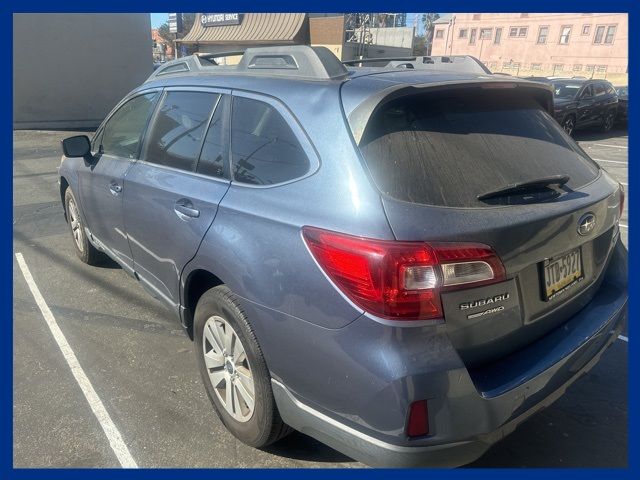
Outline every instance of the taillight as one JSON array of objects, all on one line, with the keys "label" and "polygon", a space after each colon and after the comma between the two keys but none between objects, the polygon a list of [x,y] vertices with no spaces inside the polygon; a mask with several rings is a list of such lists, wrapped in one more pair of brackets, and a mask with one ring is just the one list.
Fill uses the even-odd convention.
[{"label": "taillight", "polygon": [[436,243],[389,241],[357,237],[311,227],[303,227],[303,236],[309,249],[320,266],[327,275],[349,299],[365,311],[382,318],[397,320],[419,320],[438,319],[444,317],[439,292],[498,282],[506,279],[503,264],[489,246],[473,243]]}]

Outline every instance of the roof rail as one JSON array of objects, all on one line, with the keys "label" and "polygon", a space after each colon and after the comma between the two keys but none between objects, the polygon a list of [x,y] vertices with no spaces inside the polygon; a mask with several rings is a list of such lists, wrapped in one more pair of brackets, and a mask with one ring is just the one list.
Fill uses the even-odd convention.
[{"label": "roof rail", "polygon": [[401,68],[406,68],[418,70],[443,70],[461,73],[486,74],[493,74],[478,58],[468,55],[451,55],[449,56],[422,56],[416,57],[412,60],[393,60],[388,63],[386,67]]},{"label": "roof rail", "polygon": [[388,63],[393,61],[404,62],[411,62],[416,61],[417,57],[413,56],[411,57],[391,57],[371,58],[357,59],[342,61],[342,64],[352,66],[362,63],[362,64],[371,63],[384,62]]},{"label": "roof rail", "polygon": [[[244,52],[239,51],[194,55],[177,59],[166,63],[153,72],[146,82],[154,80],[165,75],[190,75],[203,73],[277,76],[313,80],[326,80],[342,78],[348,75],[348,71],[331,51],[324,47],[312,47],[304,45],[293,45],[289,46],[247,48]],[[224,57],[242,55],[238,65],[220,65],[215,59]]]}]

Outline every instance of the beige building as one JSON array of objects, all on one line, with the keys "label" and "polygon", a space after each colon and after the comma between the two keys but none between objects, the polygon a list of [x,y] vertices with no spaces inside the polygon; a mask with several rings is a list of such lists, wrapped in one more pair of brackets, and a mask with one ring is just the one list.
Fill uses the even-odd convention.
[{"label": "beige building", "polygon": [[581,76],[617,80],[626,77],[628,66],[628,15],[621,13],[585,13],[565,14],[543,13],[457,13],[444,16],[435,22],[432,55],[450,55],[465,54],[477,57],[493,71],[523,76],[529,75]]}]

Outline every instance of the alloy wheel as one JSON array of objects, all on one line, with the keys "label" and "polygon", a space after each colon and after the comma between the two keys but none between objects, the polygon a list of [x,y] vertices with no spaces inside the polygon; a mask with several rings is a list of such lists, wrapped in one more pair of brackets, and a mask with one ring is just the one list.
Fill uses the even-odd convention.
[{"label": "alloy wheel", "polygon": [[71,227],[74,240],[80,252],[84,252],[84,238],[78,210],[74,200],[71,197],[68,202],[68,206],[69,222]]},{"label": "alloy wheel", "polygon": [[565,120],[563,124],[563,128],[565,132],[569,135],[571,135],[574,129],[574,123],[573,118],[570,117]]},{"label": "alloy wheel", "polygon": [[208,375],[218,400],[229,414],[236,420],[240,422],[248,422],[253,414],[255,405],[255,387],[251,369],[245,349],[236,332],[226,320],[219,316],[211,316],[205,323],[203,335],[203,350],[204,360]]}]

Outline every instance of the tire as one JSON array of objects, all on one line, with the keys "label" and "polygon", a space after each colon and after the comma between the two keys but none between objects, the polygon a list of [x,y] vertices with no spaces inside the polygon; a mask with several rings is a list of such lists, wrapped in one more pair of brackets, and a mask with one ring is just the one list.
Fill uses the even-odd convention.
[{"label": "tire", "polygon": [[[258,448],[264,447],[282,438],[292,431],[282,420],[277,409],[272,391],[270,374],[255,336],[235,295],[226,286],[222,285],[213,288],[204,293],[198,302],[194,317],[194,348],[200,372],[208,395],[218,416],[227,429],[237,438],[247,445]],[[253,408],[251,408],[251,393],[253,393]]]},{"label": "tire", "polygon": [[570,116],[565,117],[562,123],[562,127],[565,132],[570,136],[572,135],[575,129],[575,119],[572,115],[568,115]]},{"label": "tire", "polygon": [[89,241],[86,234],[84,223],[81,216],[77,201],[70,187],[65,190],[65,209],[68,226],[69,225],[75,251],[79,259],[84,263],[91,265],[97,265],[101,263],[105,260],[105,255],[94,247]]},{"label": "tire", "polygon": [[609,132],[613,127],[615,119],[615,115],[613,113],[609,112],[610,113],[607,113],[603,119],[601,129],[605,132]]}]

